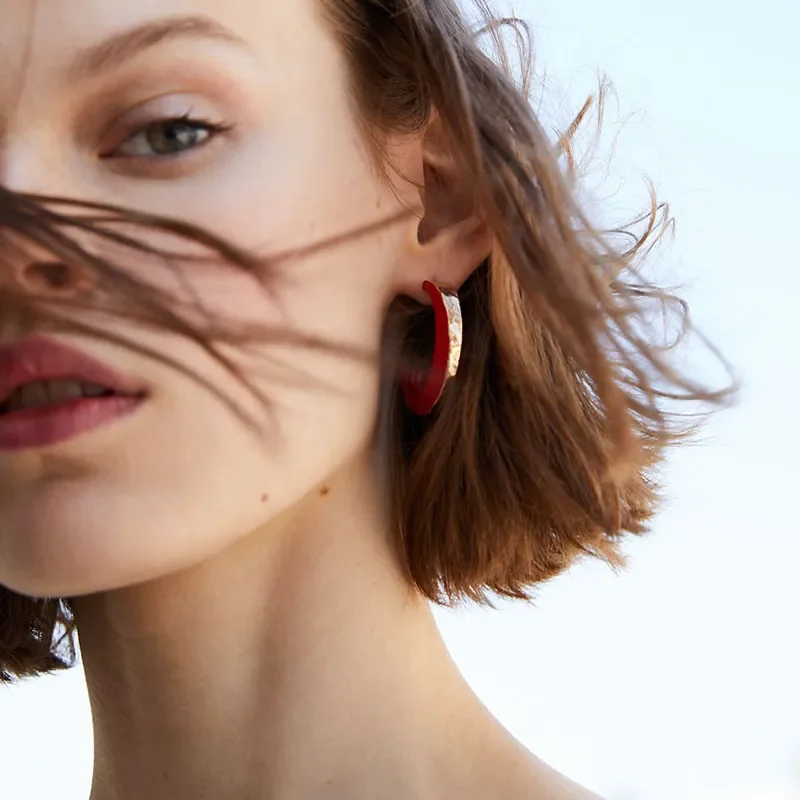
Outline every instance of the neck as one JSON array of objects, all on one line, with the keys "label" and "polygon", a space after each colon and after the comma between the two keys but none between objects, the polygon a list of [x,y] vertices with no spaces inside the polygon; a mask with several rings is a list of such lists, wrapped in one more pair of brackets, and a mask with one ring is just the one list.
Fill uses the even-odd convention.
[{"label": "neck", "polygon": [[363,469],[347,470],[330,484],[330,493],[310,499],[263,530],[253,532],[228,550],[186,571],[136,586],[73,600],[92,710],[95,739],[95,767],[91,800],[123,800],[186,797],[237,800],[260,798],[397,798],[444,796],[456,782],[470,783],[468,747],[484,749],[490,717],[466,685],[446,649],[428,605],[408,588],[389,542],[388,528]]}]

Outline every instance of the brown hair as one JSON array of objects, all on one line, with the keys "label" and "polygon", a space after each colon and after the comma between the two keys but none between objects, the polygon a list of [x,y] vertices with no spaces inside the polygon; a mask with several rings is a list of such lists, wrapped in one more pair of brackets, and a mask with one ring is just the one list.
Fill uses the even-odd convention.
[{"label": "brown hair", "polygon": [[[412,417],[396,399],[392,331],[410,331],[428,312],[396,303],[388,315],[385,366],[391,377],[382,407],[380,441],[388,450],[396,544],[411,583],[430,600],[443,604],[465,598],[491,605],[489,593],[527,600],[531,588],[564,570],[580,555],[594,555],[616,565],[623,562],[617,544],[624,533],[642,534],[657,505],[656,471],[667,447],[686,437],[699,417],[669,409],[677,399],[721,404],[733,387],[713,392],[677,371],[668,360],[674,342],[659,344],[649,322],[654,303],[677,312],[684,336],[690,328],[685,304],[642,278],[639,263],[670,226],[667,208],[653,200],[646,214],[613,231],[596,230],[577,201],[571,139],[589,109],[591,100],[557,143],[549,140],[529,103],[530,54],[524,22],[494,17],[485,0],[476,0],[483,27],[496,49],[495,59],[485,52],[453,0],[323,0],[323,9],[349,60],[353,97],[380,156],[380,131],[423,131],[434,112],[449,135],[454,156],[469,175],[496,240],[493,252],[461,288],[465,333],[461,370],[430,417]],[[199,242],[234,265],[264,275],[264,262],[192,226],[111,207],[15,194],[0,188],[0,243],[8,253],[24,239],[68,264],[79,260],[126,301],[124,313],[195,338],[216,355],[214,341],[244,333],[195,329],[169,307],[169,300],[81,248],[72,233],[98,235],[144,252],[160,252],[121,232],[120,222],[151,227]],[[73,666],[75,624],[68,598],[32,599],[0,587],[0,682]],[[0,285],[0,314],[66,325],[56,314],[48,317],[25,298]],[[521,35],[525,79],[520,88],[513,83],[501,36],[504,25]],[[627,246],[614,246],[620,235],[627,236]]]}]

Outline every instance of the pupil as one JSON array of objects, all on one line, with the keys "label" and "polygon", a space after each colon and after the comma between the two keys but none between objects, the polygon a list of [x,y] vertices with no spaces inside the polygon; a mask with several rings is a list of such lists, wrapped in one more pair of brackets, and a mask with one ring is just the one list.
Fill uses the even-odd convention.
[{"label": "pupil", "polygon": [[148,142],[154,151],[170,153],[179,152],[196,144],[200,131],[196,128],[181,122],[174,122],[159,125],[151,129],[148,134]]}]

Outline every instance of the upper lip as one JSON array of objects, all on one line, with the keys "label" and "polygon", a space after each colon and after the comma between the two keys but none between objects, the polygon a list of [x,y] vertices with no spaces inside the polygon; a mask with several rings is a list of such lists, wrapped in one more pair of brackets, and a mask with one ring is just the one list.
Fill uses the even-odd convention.
[{"label": "upper lip", "polygon": [[0,404],[5,403],[17,389],[32,382],[54,380],[72,380],[100,385],[121,395],[137,395],[143,393],[142,387],[136,385],[101,362],[66,344],[42,337],[31,338],[12,346],[0,346]]}]

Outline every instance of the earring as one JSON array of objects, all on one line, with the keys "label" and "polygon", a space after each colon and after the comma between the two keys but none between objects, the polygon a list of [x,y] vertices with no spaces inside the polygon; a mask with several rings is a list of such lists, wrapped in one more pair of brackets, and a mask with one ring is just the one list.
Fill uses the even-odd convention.
[{"label": "earring", "polygon": [[440,287],[429,281],[424,281],[423,288],[431,298],[434,313],[435,333],[433,357],[427,375],[412,376],[401,381],[401,388],[407,408],[415,414],[423,416],[429,414],[440,398],[446,382],[457,374],[462,349],[463,331],[461,308],[457,293]]}]

